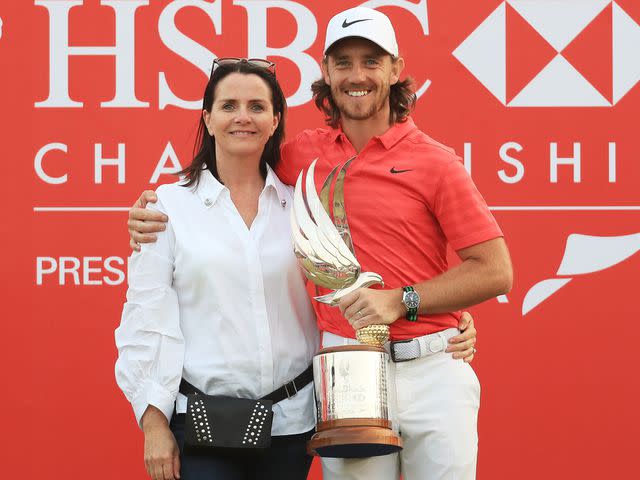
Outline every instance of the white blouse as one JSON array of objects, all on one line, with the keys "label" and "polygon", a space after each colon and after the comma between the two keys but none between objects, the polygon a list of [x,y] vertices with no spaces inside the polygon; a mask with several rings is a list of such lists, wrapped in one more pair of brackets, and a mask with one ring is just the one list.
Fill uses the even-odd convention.
[{"label": "white blouse", "polygon": [[[199,186],[186,188],[179,183],[161,186],[157,189],[158,203],[147,206],[168,214],[167,230],[159,233],[157,242],[142,245],[141,252],[134,252],[129,260],[127,301],[124,305],[120,326],[114,333],[119,354],[115,369],[117,382],[131,403],[138,423],[148,405],[155,405],[170,420],[175,404],[177,413],[186,412],[186,397],[178,393],[181,376],[205,393],[256,399],[267,394],[291,380],[307,368],[318,348],[318,334],[313,310],[305,289],[304,277],[297,266],[290,238],[289,211],[292,205],[292,189],[283,185],[269,168],[264,189],[259,197],[258,214],[248,229],[231,199],[230,191],[213,177],[209,170],[202,171]],[[310,430],[315,424],[312,383],[295,395],[274,405],[273,435],[297,434]]]}]

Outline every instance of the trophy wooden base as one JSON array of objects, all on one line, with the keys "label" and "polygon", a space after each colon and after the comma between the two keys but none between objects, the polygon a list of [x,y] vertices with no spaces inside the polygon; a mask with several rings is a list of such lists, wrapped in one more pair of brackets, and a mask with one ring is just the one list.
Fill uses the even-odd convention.
[{"label": "trophy wooden base", "polygon": [[346,458],[360,458],[387,455],[402,450],[402,440],[396,433],[388,428],[376,426],[343,426],[345,427],[334,428],[318,431],[307,444],[307,450],[309,454],[325,457]]}]

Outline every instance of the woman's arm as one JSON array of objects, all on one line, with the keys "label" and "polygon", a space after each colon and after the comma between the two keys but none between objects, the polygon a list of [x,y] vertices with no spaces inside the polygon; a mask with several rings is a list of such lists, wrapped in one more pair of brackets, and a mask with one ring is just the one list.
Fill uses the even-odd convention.
[{"label": "woman's arm", "polygon": [[[151,478],[166,479],[179,478],[178,449],[168,424],[171,417],[182,373],[184,353],[184,342],[179,323],[179,311],[177,294],[173,288],[175,237],[171,223],[167,223],[167,230],[158,234],[157,242],[144,246],[140,252],[134,252],[129,260],[127,301],[124,306],[120,325],[115,333],[118,356],[115,371],[118,384],[132,405],[136,418],[145,434],[145,463]],[[159,203],[147,207],[165,214],[165,208]]]}]

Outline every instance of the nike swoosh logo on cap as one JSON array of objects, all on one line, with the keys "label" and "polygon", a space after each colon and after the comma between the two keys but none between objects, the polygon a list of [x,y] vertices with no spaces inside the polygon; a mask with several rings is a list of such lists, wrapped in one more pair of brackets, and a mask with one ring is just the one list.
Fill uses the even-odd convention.
[{"label": "nike swoosh logo on cap", "polygon": [[360,19],[353,21],[349,22],[345,19],[342,24],[342,28],[346,28],[356,23],[366,21],[368,21],[372,19]]}]

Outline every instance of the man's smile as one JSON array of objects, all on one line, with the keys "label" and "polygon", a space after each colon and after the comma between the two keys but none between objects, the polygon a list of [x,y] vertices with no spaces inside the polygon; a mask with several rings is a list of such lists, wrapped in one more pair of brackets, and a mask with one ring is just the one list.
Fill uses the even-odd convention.
[{"label": "man's smile", "polygon": [[368,95],[371,91],[371,90],[362,89],[360,90],[348,90],[345,92],[348,96],[355,97],[360,97]]}]

